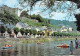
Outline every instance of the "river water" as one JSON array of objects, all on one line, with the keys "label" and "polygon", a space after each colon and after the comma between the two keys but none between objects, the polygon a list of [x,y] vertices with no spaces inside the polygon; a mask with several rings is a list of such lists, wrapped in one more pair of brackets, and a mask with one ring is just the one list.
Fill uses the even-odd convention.
[{"label": "river water", "polygon": [[[9,54],[7,50],[4,51],[3,52],[1,47],[4,45],[0,44],[0,56],[57,56],[62,55],[60,56],[65,55],[70,55],[70,53],[69,48],[57,48],[57,45],[65,44],[69,45],[71,40],[69,41],[54,41],[56,42],[53,41],[41,43],[40,44],[34,43],[20,44],[19,43],[11,44],[15,47],[13,49]],[[75,45],[74,41],[73,39],[73,42]]]}]

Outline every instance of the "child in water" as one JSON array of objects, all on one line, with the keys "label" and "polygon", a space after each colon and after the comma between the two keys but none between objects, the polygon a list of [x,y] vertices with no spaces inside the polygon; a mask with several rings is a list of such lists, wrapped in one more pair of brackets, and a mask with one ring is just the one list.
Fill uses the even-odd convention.
[{"label": "child in water", "polygon": [[70,47],[70,53],[72,56],[73,52],[73,42],[71,40]]}]

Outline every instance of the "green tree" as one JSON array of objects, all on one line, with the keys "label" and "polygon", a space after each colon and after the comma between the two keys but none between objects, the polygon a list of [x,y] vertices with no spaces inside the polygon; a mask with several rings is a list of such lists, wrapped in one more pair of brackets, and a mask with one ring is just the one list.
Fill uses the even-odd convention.
[{"label": "green tree", "polygon": [[27,28],[25,31],[26,36],[29,32],[29,30]]},{"label": "green tree", "polygon": [[0,32],[2,33],[2,37],[4,32],[5,34],[6,28],[4,26],[0,26]]},{"label": "green tree", "polygon": [[16,34],[16,38],[19,31],[19,28],[18,27],[14,27],[14,33]]},{"label": "green tree", "polygon": [[25,17],[29,18],[29,16],[28,11],[23,11],[20,15],[20,17]]},{"label": "green tree", "polygon": [[22,28],[21,27],[20,32],[22,35],[23,36],[25,32],[25,30],[26,29]]},{"label": "green tree", "polygon": [[35,39],[35,35],[37,34],[37,31],[36,30],[32,30],[32,33],[34,36]]},{"label": "green tree", "polygon": [[7,28],[7,31],[10,37],[11,37],[11,34],[12,32],[10,28]]},{"label": "green tree", "polygon": [[51,36],[54,36],[54,33],[52,33]]},{"label": "green tree", "polygon": [[29,34],[31,35],[32,34],[32,30],[30,28],[29,30]]},{"label": "green tree", "polygon": [[43,36],[44,36],[44,32],[40,31],[40,37]]},{"label": "green tree", "polygon": [[[80,5],[79,1],[80,3],[80,0],[46,0],[45,3],[44,0],[24,0],[22,3],[21,0],[19,0],[19,4],[23,5],[24,1],[25,2],[30,2],[28,3],[31,8],[34,8],[32,7],[36,5],[35,4],[39,1],[40,1],[44,2],[45,4],[46,8],[52,9],[52,8],[54,5],[55,1],[64,1],[62,2],[66,1],[70,1],[75,3],[79,5],[77,5],[78,7],[79,8],[80,8],[79,4]],[[23,6],[23,7],[24,7],[25,6]]]},{"label": "green tree", "polygon": [[5,23],[10,23],[15,25],[16,23],[20,21],[19,17],[17,15],[13,14],[12,14],[9,12],[4,10],[4,14],[2,13],[0,13],[0,19],[3,23],[7,24]]},{"label": "green tree", "polygon": [[39,32],[38,30],[37,35],[40,35],[40,31]]},{"label": "green tree", "polygon": [[45,22],[46,24],[47,20],[43,18],[38,14],[38,15],[33,14],[31,17],[31,19],[35,19],[39,21],[40,22]]},{"label": "green tree", "polygon": [[50,19],[48,19],[48,23],[50,24]]},{"label": "green tree", "polygon": [[45,34],[43,31],[42,33],[43,37]]}]

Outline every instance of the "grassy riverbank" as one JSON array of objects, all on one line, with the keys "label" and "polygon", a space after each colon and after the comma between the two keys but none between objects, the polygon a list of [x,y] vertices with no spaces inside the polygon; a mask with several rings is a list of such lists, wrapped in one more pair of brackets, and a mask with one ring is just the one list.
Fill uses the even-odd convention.
[{"label": "grassy riverbank", "polygon": [[[0,44],[6,44],[4,43],[9,44],[22,43],[34,43],[41,42],[39,43],[43,42],[54,41],[64,41],[71,40],[75,40],[75,38],[57,38],[53,37],[55,38],[0,38]],[[80,38],[77,39],[80,40]]]}]

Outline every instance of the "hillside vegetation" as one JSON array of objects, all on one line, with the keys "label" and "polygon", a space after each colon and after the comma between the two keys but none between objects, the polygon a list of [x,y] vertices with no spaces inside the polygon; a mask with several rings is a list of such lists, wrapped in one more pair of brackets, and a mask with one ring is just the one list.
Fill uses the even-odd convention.
[{"label": "hillside vegetation", "polygon": [[61,28],[58,26],[56,26],[48,23],[42,22],[38,22],[37,20],[33,19],[23,19],[25,20],[21,22],[26,23],[29,25],[34,27],[35,26],[40,27],[45,26],[57,28]]},{"label": "hillside vegetation", "polygon": [[31,26],[35,26],[40,27],[45,26],[57,28],[61,28],[58,26],[56,26],[48,23],[46,19],[42,18],[40,15],[34,15],[36,14],[30,15],[28,15],[26,10],[25,12],[23,11],[20,16],[23,17],[25,17],[24,21],[22,17],[21,21],[24,23],[26,23],[30,25]]},{"label": "hillside vegetation", "polygon": [[10,14],[10,12],[6,11],[3,12],[5,13],[0,13],[0,19],[4,24],[8,23],[17,24],[15,23],[19,22],[20,19],[18,18],[19,17],[14,14]]},{"label": "hillside vegetation", "polygon": [[76,31],[77,26],[76,28],[76,24],[75,21],[70,21],[62,20],[64,21],[58,20],[50,19],[50,24],[52,24],[58,26],[62,24],[63,25],[67,26],[67,25],[72,27],[74,31],[75,29]]}]

